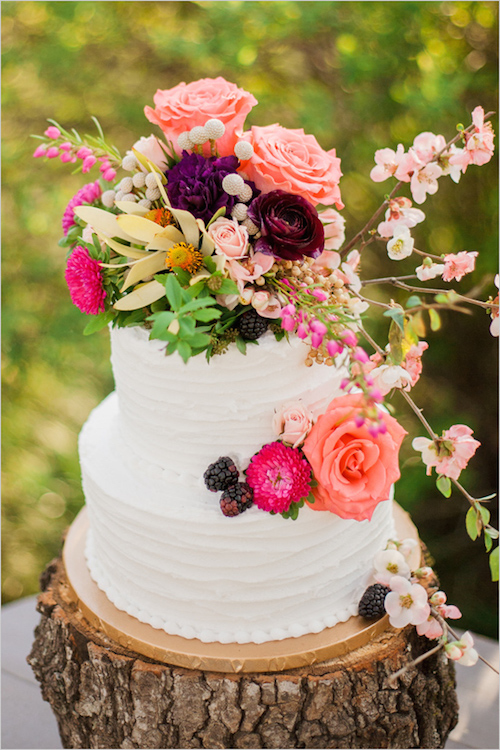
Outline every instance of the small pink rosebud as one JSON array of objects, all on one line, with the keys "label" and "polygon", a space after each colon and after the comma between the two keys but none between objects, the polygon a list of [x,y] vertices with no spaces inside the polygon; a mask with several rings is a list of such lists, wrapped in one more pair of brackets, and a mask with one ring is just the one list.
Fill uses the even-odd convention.
[{"label": "small pink rosebud", "polygon": [[340,386],[341,390],[345,390],[349,385],[350,384],[350,380],[347,378],[345,378],[341,380]]},{"label": "small pink rosebud", "polygon": [[431,596],[430,601],[432,605],[436,606],[445,604],[447,600],[447,597],[444,591],[437,591]]},{"label": "small pink rosebud", "polygon": [[60,144],[59,148],[63,151],[70,151],[72,148],[73,147],[71,143],[69,142],[65,142],[61,144]]},{"label": "small pink rosebud", "polygon": [[384,421],[380,421],[378,427],[378,433],[381,434],[385,434],[387,431],[387,426],[385,422]]},{"label": "small pink rosebud", "polygon": [[309,324],[310,330],[314,332],[323,336],[327,333],[327,328],[325,324],[318,320],[317,319],[313,319]]},{"label": "small pink rosebud", "polygon": [[354,420],[356,425],[358,428],[362,426],[365,422],[365,417],[360,414],[357,414]]},{"label": "small pink rosebud", "polygon": [[100,171],[103,172],[111,168],[111,163],[106,157],[103,161],[102,157],[98,160],[102,162],[100,167]]},{"label": "small pink rosebud", "polygon": [[53,146],[48,148],[45,155],[49,158],[54,158],[58,156],[59,156],[59,150],[57,147]]},{"label": "small pink rosebud", "polygon": [[383,395],[381,391],[377,388],[373,388],[370,392],[369,395],[372,401],[379,402],[379,403],[383,401]]},{"label": "small pink rosebud", "polygon": [[76,155],[79,159],[83,159],[92,154],[93,153],[91,149],[87,147],[82,147],[77,151]]},{"label": "small pink rosebud", "polygon": [[289,315],[282,317],[281,326],[282,328],[287,331],[293,331],[295,327],[295,322],[293,318]]},{"label": "small pink rosebud", "polygon": [[324,336],[319,333],[313,332],[311,336],[311,346],[314,348],[319,348],[322,344]]},{"label": "small pink rosebud", "polygon": [[334,340],[329,340],[326,345],[327,351],[330,357],[334,357],[338,354],[342,352],[344,347],[338,342]]},{"label": "small pink rosebud", "polygon": [[292,316],[294,315],[296,311],[296,306],[291,303],[288,304],[282,308],[281,312],[281,316],[283,317],[288,316]]},{"label": "small pink rosebud", "polygon": [[328,296],[324,290],[317,288],[316,288],[312,291],[312,295],[316,297],[318,300],[323,302],[327,300]]},{"label": "small pink rosebud", "polygon": [[82,173],[86,173],[89,172],[96,162],[97,161],[95,157],[92,154],[88,156],[83,160],[82,171]]},{"label": "small pink rosebud", "polygon": [[358,346],[355,348],[354,355],[354,359],[362,363],[366,363],[369,362],[369,357],[368,355],[363,348]]},{"label": "small pink rosebud", "polygon": [[33,154],[34,159],[35,158],[39,158],[43,156],[46,156],[47,146],[46,144],[40,144],[35,150]]},{"label": "small pink rosebud", "polygon": [[109,182],[113,181],[116,176],[116,172],[117,171],[112,168],[106,170],[103,174],[103,179]]},{"label": "small pink rosebud", "polygon": [[444,648],[446,655],[449,659],[456,660],[460,659],[463,655],[462,649],[458,646],[458,642],[453,642],[445,644]]},{"label": "small pink rosebud", "polygon": [[300,323],[297,329],[296,334],[299,338],[303,340],[307,338],[308,334],[308,332],[303,324],[304,323]]},{"label": "small pink rosebud", "polygon": [[64,164],[65,163],[71,162],[72,158],[70,153],[63,151],[60,155],[61,160]]},{"label": "small pink rosebud", "polygon": [[368,427],[368,431],[372,437],[376,438],[378,436],[379,432],[379,425],[376,424],[372,422]]},{"label": "small pink rosebud", "polygon": [[350,330],[346,329],[343,333],[342,331],[341,337],[343,341],[343,342],[346,346],[355,347],[357,344],[357,338],[355,334]]},{"label": "small pink rosebud", "polygon": [[44,133],[48,138],[56,140],[57,139],[61,136],[61,132],[60,131],[57,127],[53,126],[49,126]]}]

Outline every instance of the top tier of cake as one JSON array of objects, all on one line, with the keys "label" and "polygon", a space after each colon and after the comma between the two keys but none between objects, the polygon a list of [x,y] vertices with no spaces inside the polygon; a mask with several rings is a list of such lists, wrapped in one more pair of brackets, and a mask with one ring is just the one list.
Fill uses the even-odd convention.
[{"label": "top tier of cake", "polygon": [[214,356],[208,364],[203,354],[191,358],[186,366],[178,355],[166,357],[159,354],[167,345],[162,341],[149,341],[147,331],[139,327],[111,330],[112,363],[120,409],[121,431],[124,441],[133,447],[137,456],[172,473],[172,477],[191,484],[201,479],[207,466],[220,456],[230,454],[244,470],[252,456],[266,443],[277,439],[272,424],[274,411],[283,405],[301,399],[317,417],[334,397],[341,394],[340,383],[346,373],[342,368],[316,365],[307,369],[304,364],[309,348],[296,337],[278,343],[270,332],[260,339],[258,345],[249,344],[244,357],[233,344],[223,355]]}]

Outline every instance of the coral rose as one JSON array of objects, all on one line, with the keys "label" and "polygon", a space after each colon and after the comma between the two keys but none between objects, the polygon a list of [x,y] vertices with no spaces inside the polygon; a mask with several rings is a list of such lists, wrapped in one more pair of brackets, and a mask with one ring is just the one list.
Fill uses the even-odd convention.
[{"label": "coral rose", "polygon": [[[232,154],[234,146],[242,129],[246,116],[257,102],[253,95],[220,77],[214,79],[206,78],[187,84],[183,82],[170,89],[157,91],[154,97],[155,109],[146,105],[144,112],[149,121],[158,125],[173,144],[177,153],[182,153],[177,144],[177,139],[180,134],[190,130],[195,126],[204,126],[209,119],[217,118],[225,125],[225,134],[216,141],[220,155]],[[210,155],[210,146],[207,142],[204,147],[204,155]]]},{"label": "coral rose", "polygon": [[314,136],[305,134],[303,129],[288,129],[276,124],[263,127],[254,126],[242,136],[253,145],[254,153],[250,160],[242,162],[242,168],[250,180],[254,181],[258,189],[264,192],[279,189],[304,197],[315,206],[320,203],[326,205],[335,204],[338,209],[342,209],[344,205],[341,200],[339,181],[342,174],[340,167],[340,159],[336,157],[335,149],[326,152],[319,145]]},{"label": "coral rose", "polygon": [[316,501],[310,506],[315,510],[328,510],[343,518],[359,520],[370,519],[378,503],[389,498],[391,485],[399,478],[398,453],[401,443],[406,432],[393,417],[384,413],[380,416],[386,427],[386,432],[373,437],[365,425],[358,427],[355,421],[363,405],[363,397],[360,393],[335,398],[329,405],[325,413],[319,417],[304,443],[303,450],[311,466],[318,485],[312,490]]}]

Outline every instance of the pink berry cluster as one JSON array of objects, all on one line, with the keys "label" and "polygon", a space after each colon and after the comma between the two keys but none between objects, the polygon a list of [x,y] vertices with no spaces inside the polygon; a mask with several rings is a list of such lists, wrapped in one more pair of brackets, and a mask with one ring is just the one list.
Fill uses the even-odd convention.
[{"label": "pink berry cluster", "polygon": [[63,139],[61,131],[56,126],[50,125],[43,134],[50,140],[41,144],[34,150],[33,157],[38,158],[44,157],[50,159],[59,157],[63,163],[75,163],[80,159],[82,162],[82,173],[88,173],[93,166],[99,162],[101,175],[104,180],[110,182],[114,180],[117,174],[108,156],[104,155],[96,155],[95,149]]}]

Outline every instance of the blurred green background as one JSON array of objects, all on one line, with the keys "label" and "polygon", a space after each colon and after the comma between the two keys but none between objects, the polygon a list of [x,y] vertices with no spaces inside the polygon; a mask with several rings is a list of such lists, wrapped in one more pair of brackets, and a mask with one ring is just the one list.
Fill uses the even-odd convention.
[{"label": "blurred green background", "polygon": [[[471,110],[479,103],[487,110],[497,110],[498,2],[2,2],[3,119],[3,594],[5,602],[37,592],[39,572],[60,549],[61,535],[83,503],[77,454],[77,435],[90,410],[112,389],[107,332],[83,338],[84,316],[71,305],[63,276],[66,252],[58,247],[61,214],[73,193],[98,174],[76,175],[56,159],[48,165],[31,158],[35,145],[29,133],[42,133],[49,117],[82,132],[94,132],[90,117],[97,115],[109,140],[123,152],[139,137],[157,131],[142,114],[157,88],[168,88],[185,81],[221,75],[253,93],[260,102],[246,122],[263,125],[275,122],[314,133],[325,150],[335,146],[345,172],[341,182],[349,238],[362,226],[391,188],[368,180],[375,149],[400,143],[408,147],[417,133],[429,130],[452,138],[457,122],[469,124]],[[470,425],[483,445],[462,477],[471,494],[481,497],[497,487],[497,342],[489,334],[489,317],[477,307],[472,316],[446,314],[441,332],[428,334],[430,349],[424,356],[424,375],[413,394],[437,432],[461,422]],[[448,597],[464,611],[463,626],[491,636],[496,636],[497,586],[491,583],[482,541],[470,542],[464,529],[465,500],[455,492],[448,501],[439,495],[411,448],[411,436],[424,434],[398,395],[393,399],[399,419],[410,434],[402,451],[403,477],[397,488],[398,501],[410,511],[432,553]],[[477,270],[454,287],[463,292],[473,290],[484,299],[497,292],[492,283],[497,264],[497,159],[482,168],[471,166],[459,185],[442,178],[438,193],[422,206],[428,220],[413,231],[417,248],[435,253],[478,250]],[[396,267],[387,260],[384,246],[370,247],[364,262],[366,276],[413,272],[414,258]],[[388,321],[372,321],[371,330],[383,344]]]}]

